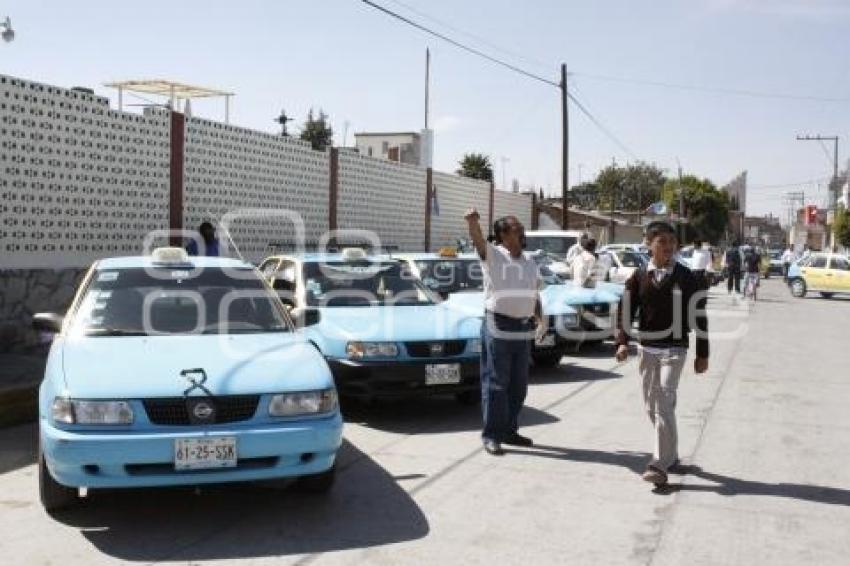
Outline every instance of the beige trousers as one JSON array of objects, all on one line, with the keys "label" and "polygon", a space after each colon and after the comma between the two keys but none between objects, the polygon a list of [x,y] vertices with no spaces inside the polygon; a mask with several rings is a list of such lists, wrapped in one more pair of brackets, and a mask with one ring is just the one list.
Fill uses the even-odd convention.
[{"label": "beige trousers", "polygon": [[639,369],[642,385],[644,404],[655,431],[655,444],[651,464],[665,471],[678,459],[678,441],[675,411],[677,399],[677,389],[688,351],[682,348],[656,349],[640,347]]}]

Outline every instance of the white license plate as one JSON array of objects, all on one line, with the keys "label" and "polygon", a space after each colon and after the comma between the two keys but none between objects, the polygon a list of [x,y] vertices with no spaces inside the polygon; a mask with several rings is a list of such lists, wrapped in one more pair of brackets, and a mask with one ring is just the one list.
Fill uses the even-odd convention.
[{"label": "white license plate", "polygon": [[426,385],[433,385],[456,384],[461,383],[461,377],[460,364],[429,364],[425,366],[426,380]]},{"label": "white license plate", "polygon": [[237,461],[236,437],[215,437],[213,438],[183,439],[176,439],[174,445],[174,462],[176,470],[189,470],[236,467]]},{"label": "white license plate", "polygon": [[536,346],[543,347],[551,347],[555,345],[555,334],[548,334],[541,337],[535,339]]}]

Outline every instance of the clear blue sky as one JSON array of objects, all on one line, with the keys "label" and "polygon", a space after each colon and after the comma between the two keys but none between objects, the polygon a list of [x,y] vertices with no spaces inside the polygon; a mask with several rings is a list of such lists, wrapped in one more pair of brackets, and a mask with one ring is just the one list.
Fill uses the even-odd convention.
[{"label": "clear blue sky", "polygon": [[[556,190],[560,179],[560,120],[558,90],[507,71],[397,22],[355,0],[148,1],[144,2],[12,0],[0,3],[0,16],[10,15],[17,32],[16,42],[0,45],[0,72],[63,86],[82,85],[112,95],[101,83],[118,79],[165,78],[236,91],[231,121],[252,128],[275,132],[274,118],[282,108],[300,121],[311,105],[329,112],[339,141],[346,121],[350,122],[349,144],[355,131],[418,130],[423,126],[424,50],[432,48],[432,118],[437,131],[435,166],[451,172],[464,151],[481,151],[494,157],[497,184],[501,182],[501,156],[507,157],[507,178]],[[850,3],[846,0],[548,0],[401,0],[433,21],[392,0],[375,1],[556,82],[562,60],[569,65],[576,94],[636,156],[674,172],[678,158],[685,170],[722,184],[747,168],[751,187],[748,214],[782,213],[782,193],[803,187],[810,195],[825,197],[824,184],[791,185],[798,181],[829,177],[832,163],[816,142],[795,142],[797,133],[839,134],[842,169],[850,152]],[[614,144],[573,107],[571,111],[571,180],[588,179],[614,158],[621,163],[633,158]],[[707,87],[847,99],[837,102],[746,97],[593,79],[588,74]],[[220,104],[192,103],[194,113],[220,119]]]}]

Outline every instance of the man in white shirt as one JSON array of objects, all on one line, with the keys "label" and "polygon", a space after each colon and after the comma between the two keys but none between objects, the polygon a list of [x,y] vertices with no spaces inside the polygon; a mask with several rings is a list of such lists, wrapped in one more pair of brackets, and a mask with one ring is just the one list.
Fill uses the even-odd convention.
[{"label": "man in white shirt", "polygon": [[573,285],[581,287],[592,287],[594,282],[595,268],[597,260],[595,255],[596,241],[592,237],[584,241],[584,246],[582,251],[579,255],[575,257],[571,265],[572,277]]},{"label": "man in white shirt", "polygon": [[578,241],[569,248],[566,255],[565,260],[566,265],[571,267],[573,260],[581,254],[584,250],[585,244],[591,238],[587,233],[583,233]]},{"label": "man in white shirt", "polygon": [[793,246],[789,245],[787,249],[782,253],[781,259],[783,266],[783,276],[787,281],[788,273],[791,263],[793,263],[796,258],[796,254],[794,253]]},{"label": "man in white shirt", "polygon": [[704,248],[703,243],[701,239],[695,239],[693,251],[690,266],[691,270],[698,282],[701,289],[708,289],[709,286],[706,274],[711,265],[711,255],[710,250]]},{"label": "man in white shirt", "polygon": [[473,207],[465,215],[471,239],[482,261],[485,302],[485,315],[482,327],[481,373],[483,424],[482,438],[485,451],[492,455],[504,455],[501,444],[532,446],[532,440],[518,433],[518,417],[526,397],[531,343],[536,326],[539,330],[545,327],[539,295],[540,279],[537,264],[523,253],[524,229],[516,217],[509,216],[498,219],[494,224],[494,244],[485,240],[479,224],[479,214]]}]

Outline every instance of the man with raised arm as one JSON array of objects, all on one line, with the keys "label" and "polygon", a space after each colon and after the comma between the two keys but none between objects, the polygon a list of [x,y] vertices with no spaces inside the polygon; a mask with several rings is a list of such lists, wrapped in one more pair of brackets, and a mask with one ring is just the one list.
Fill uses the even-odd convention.
[{"label": "man with raised arm", "polygon": [[481,332],[481,374],[483,425],[482,438],[485,450],[492,455],[504,455],[501,444],[532,447],[532,440],[518,433],[518,417],[526,397],[531,344],[536,330],[546,330],[538,291],[541,286],[537,264],[524,254],[524,227],[515,216],[508,216],[498,219],[493,226],[493,242],[486,241],[479,224],[480,214],[473,207],[465,215],[471,240],[482,261],[485,301],[485,314]]}]

